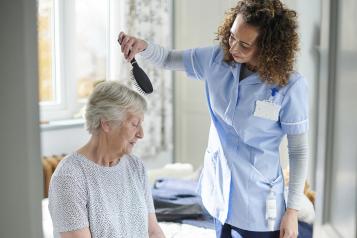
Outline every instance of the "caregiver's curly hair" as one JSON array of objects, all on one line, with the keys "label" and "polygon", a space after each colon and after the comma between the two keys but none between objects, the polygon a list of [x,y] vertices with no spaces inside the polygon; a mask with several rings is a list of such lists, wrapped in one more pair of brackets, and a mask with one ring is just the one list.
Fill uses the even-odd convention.
[{"label": "caregiver's curly hair", "polygon": [[229,51],[230,47],[229,44],[230,30],[237,14],[242,14],[244,21],[248,24],[258,28],[259,34],[257,39],[258,55],[258,64],[256,69],[263,80],[269,83],[283,86],[287,84],[289,76],[293,70],[295,58],[299,47],[298,45],[299,39],[297,31],[297,16],[296,12],[285,7],[285,5],[278,0],[240,0],[237,5],[226,12],[225,18],[223,24],[218,28],[217,37],[224,52],[224,61],[231,63],[235,61]]}]

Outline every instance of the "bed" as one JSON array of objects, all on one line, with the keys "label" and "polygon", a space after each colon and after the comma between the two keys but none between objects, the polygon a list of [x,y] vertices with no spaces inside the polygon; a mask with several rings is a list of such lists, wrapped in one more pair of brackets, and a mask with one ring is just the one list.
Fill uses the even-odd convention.
[{"label": "bed", "polygon": [[[187,224],[183,224],[171,222],[159,222],[160,226],[164,233],[167,238],[176,238],[180,237],[195,238],[203,237],[208,238],[215,238],[215,234],[214,230],[206,228],[198,227],[193,225]],[[43,224],[42,222],[44,238],[53,238],[53,231],[52,222],[48,210],[48,199],[46,198],[42,200],[42,214]]]},{"label": "bed", "polygon": [[[202,205],[195,188],[197,184],[197,180],[199,175],[199,171],[194,171],[192,166],[188,164],[169,164],[160,169],[148,170],[149,181],[152,186],[154,202],[159,224],[167,238],[176,238],[180,237],[191,238],[198,238],[202,237],[207,238],[214,238],[215,234],[213,220],[205,210]],[[48,209],[48,187],[51,176],[60,160],[64,157],[61,156],[46,157],[42,160],[44,177],[44,198],[42,202],[43,233],[45,238],[53,238],[53,228],[51,218]],[[304,207],[299,216],[299,238],[312,238],[312,224],[314,217],[314,210],[312,202],[305,196]]]}]

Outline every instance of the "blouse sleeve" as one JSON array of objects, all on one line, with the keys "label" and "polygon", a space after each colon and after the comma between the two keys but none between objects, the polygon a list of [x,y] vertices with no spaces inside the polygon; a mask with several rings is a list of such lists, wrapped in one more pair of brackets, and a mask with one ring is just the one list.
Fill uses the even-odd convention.
[{"label": "blouse sleeve", "polygon": [[149,183],[147,174],[145,168],[144,170],[144,178],[145,194],[145,198],[148,211],[148,213],[155,213],[155,209],[154,207],[152,194],[150,185]]},{"label": "blouse sleeve", "polygon": [[65,232],[72,231],[89,227],[86,204],[87,204],[86,193],[83,187],[79,186],[79,185],[75,178],[71,176],[53,176],[50,184],[49,197],[49,208],[50,214],[53,222],[54,232]]},{"label": "blouse sleeve", "polygon": [[152,194],[151,190],[151,186],[150,186],[147,174],[145,167],[143,163],[139,158],[135,157],[134,156],[136,164],[136,165],[138,169],[140,180],[142,184],[143,188],[145,201],[148,212],[149,213],[155,213],[155,209],[154,207]]}]

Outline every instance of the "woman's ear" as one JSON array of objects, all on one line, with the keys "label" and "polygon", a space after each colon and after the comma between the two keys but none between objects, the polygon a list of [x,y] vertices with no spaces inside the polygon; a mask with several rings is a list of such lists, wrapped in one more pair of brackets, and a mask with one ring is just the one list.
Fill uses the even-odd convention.
[{"label": "woman's ear", "polygon": [[107,133],[110,131],[110,125],[109,121],[102,119],[101,118],[101,122],[100,122],[102,130]]}]

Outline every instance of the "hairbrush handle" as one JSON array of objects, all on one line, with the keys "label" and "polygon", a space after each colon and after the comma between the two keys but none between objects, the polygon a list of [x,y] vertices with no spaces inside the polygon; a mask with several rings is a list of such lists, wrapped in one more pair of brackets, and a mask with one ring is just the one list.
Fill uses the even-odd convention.
[{"label": "hairbrush handle", "polygon": [[[132,65],[137,64],[137,62],[135,58],[135,56],[130,62]],[[130,52],[130,51],[129,50],[129,52]]]}]

